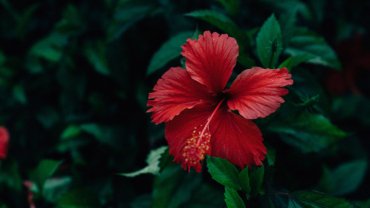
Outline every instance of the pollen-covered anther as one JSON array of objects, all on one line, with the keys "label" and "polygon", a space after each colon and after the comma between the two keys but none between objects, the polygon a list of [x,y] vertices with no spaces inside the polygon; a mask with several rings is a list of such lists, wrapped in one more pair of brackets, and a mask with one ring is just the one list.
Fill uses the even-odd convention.
[{"label": "pollen-covered anther", "polygon": [[183,165],[182,163],[184,169],[186,169],[190,170],[191,167],[194,167],[197,172],[201,172],[201,161],[205,159],[205,155],[210,154],[210,141],[211,135],[208,129],[205,129],[201,126],[197,128],[195,127],[190,138],[187,139],[182,151],[182,155],[184,159]]}]

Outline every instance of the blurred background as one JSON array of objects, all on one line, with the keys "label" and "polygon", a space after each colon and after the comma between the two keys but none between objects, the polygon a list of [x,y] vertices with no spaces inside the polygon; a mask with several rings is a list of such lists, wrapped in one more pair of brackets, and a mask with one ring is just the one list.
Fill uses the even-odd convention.
[{"label": "blurred background", "polygon": [[[224,0],[142,0],[62,1],[0,0],[0,125],[8,129],[10,136],[8,156],[0,162],[0,208],[28,207],[225,207],[223,200],[223,187],[212,181],[206,170],[199,174],[184,172],[166,156],[169,161],[160,175],[145,174],[134,177],[126,177],[117,174],[132,172],[147,166],[146,158],[150,151],[166,144],[163,125],[153,125],[146,111],[147,96],[158,79],[169,67],[182,65],[184,61],[180,56],[181,46],[187,38],[195,38],[205,30],[227,33],[237,39],[241,49],[235,74],[254,65],[261,66],[256,49],[256,35],[267,18],[274,13],[280,24],[283,50],[276,66],[290,66],[295,82],[283,108],[271,118],[257,121],[263,132],[266,143],[274,158],[265,181],[265,192],[247,203],[251,207],[287,207],[286,198],[271,194],[283,191],[289,192],[316,189],[336,197],[342,197],[359,207],[370,207],[370,173],[367,168],[370,146],[370,38],[370,2],[357,0],[300,1],[296,0],[273,1],[269,0],[252,1]],[[265,205],[262,201],[271,196],[272,205]]]}]

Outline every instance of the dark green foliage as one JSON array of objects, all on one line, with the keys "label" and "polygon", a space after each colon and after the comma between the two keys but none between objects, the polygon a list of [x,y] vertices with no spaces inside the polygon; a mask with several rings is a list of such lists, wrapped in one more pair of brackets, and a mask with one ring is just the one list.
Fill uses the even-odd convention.
[{"label": "dark green foliage", "polygon": [[342,195],[350,193],[356,190],[363,180],[367,169],[367,160],[356,160],[349,162],[345,163],[333,170],[329,170],[328,168],[324,168],[323,175],[320,181],[319,189],[327,193],[335,195]]},{"label": "dark green foliage", "polygon": [[239,174],[239,182],[242,189],[242,190],[248,194],[250,193],[251,189],[249,174],[249,168],[247,167],[243,169]]},{"label": "dark green foliage", "polygon": [[222,13],[216,11],[210,10],[198,10],[187,14],[187,16],[193,17],[205,21],[221,30],[225,32],[231,36],[237,38],[238,42],[239,43],[243,41],[243,36],[242,32],[234,22],[228,17]]},{"label": "dark green foliage", "polygon": [[245,206],[245,205],[242,199],[239,195],[235,189],[227,187],[225,187],[225,202],[228,208],[244,208]]},{"label": "dark green foliage", "polygon": [[256,167],[250,170],[250,177],[251,194],[254,195],[263,194],[264,192],[264,182],[265,170],[264,166],[260,166],[262,167]]},{"label": "dark green foliage", "polygon": [[213,179],[222,185],[238,190],[241,188],[239,184],[238,173],[238,171],[235,166],[231,164],[226,160],[219,158],[214,157],[210,157],[207,159],[207,163],[208,171]]},{"label": "dark green foliage", "polygon": [[270,130],[274,132],[279,133],[284,141],[293,146],[294,146],[303,152],[316,152],[328,147],[336,143],[341,139],[347,136],[347,134],[335,126],[326,118],[322,115],[307,113],[303,113],[296,116],[292,116],[288,118],[284,121],[279,121],[279,124],[271,124],[269,127]]},{"label": "dark green foliage", "polygon": [[[45,207],[76,208],[88,207],[177,208],[251,207],[272,208],[370,208],[370,172],[368,167],[370,124],[370,63],[370,41],[366,38],[369,34],[370,4],[365,1],[344,1],[284,0],[244,1],[240,0],[172,1],[166,0],[42,1],[0,0],[0,126],[4,126],[11,132],[7,159],[0,160],[0,208],[30,207],[33,202],[39,208]],[[239,47],[238,62],[229,83],[243,70],[255,66],[268,68],[287,67],[292,74],[294,82],[277,112],[265,118],[255,120],[262,133],[268,152],[262,166],[240,168],[222,158],[207,156],[201,173],[183,170],[170,154],[164,134],[164,125],[152,125],[147,109],[147,96],[160,76],[171,67],[184,65],[185,61],[181,56],[181,45],[189,38],[195,39],[206,30],[227,34],[237,40]]]},{"label": "dark green foliage", "polygon": [[38,190],[42,191],[44,187],[45,183],[48,178],[52,176],[52,175],[57,169],[60,166],[61,162],[52,160],[42,160],[38,165],[35,170],[32,171],[30,175],[30,179],[37,185]]},{"label": "dark green foliage", "polygon": [[310,191],[300,191],[302,192],[297,192],[292,195],[296,198],[296,202],[298,202],[299,206],[306,208],[318,208],[316,207],[325,208],[330,208],[334,207],[341,208],[350,208],[355,207],[343,199],[332,197],[319,192]]},{"label": "dark green foliage", "polygon": [[148,71],[147,69],[147,74],[149,75],[153,73],[159,69],[165,66],[169,62],[177,57],[180,57],[181,47],[185,42],[186,40],[192,36],[193,32],[181,32],[173,37],[161,46],[161,47],[153,56],[149,64]]},{"label": "dark green foliage", "polygon": [[339,61],[334,51],[326,42],[323,38],[304,28],[297,28],[289,42],[286,51],[286,53],[294,57],[299,56],[305,56],[306,61],[309,63],[318,64],[333,68],[339,70],[341,66]]},{"label": "dark green foliage", "polygon": [[264,67],[269,68],[275,68],[276,63],[283,49],[282,42],[282,36],[280,26],[274,15],[272,15],[266,20],[260,29],[257,35],[256,42],[256,50],[260,61]]},{"label": "dark green foliage", "polygon": [[74,189],[65,193],[58,199],[57,206],[59,208],[68,208],[72,207],[85,208],[89,207],[93,208],[96,207],[100,207],[98,199],[95,197],[97,197],[94,193],[87,190],[81,189]]}]

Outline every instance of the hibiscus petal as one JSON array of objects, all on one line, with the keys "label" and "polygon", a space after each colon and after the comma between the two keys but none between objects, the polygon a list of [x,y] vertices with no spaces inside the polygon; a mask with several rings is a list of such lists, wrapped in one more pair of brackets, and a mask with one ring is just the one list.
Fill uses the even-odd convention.
[{"label": "hibiscus petal", "polygon": [[210,127],[211,135],[211,154],[212,156],[224,158],[241,168],[252,165],[261,165],[265,157],[267,151],[263,143],[262,135],[258,127],[253,122],[242,117],[225,109],[226,110],[219,110],[212,121]]},{"label": "hibiscus petal", "polygon": [[[174,161],[181,164],[184,169],[188,170],[193,167],[197,172],[201,172],[201,163],[205,156],[208,155],[224,158],[243,169],[247,165],[261,165],[266,153],[266,149],[262,142],[262,135],[258,127],[252,122],[236,114],[227,111],[226,106],[217,110],[213,117],[214,106],[207,106],[201,105],[189,110],[185,110],[171,121],[166,123],[165,132],[165,136],[169,146],[169,153],[174,156]],[[205,135],[199,143],[199,136],[203,130]],[[204,128],[210,118],[212,119],[208,127]]]},{"label": "hibiscus petal", "polygon": [[213,33],[207,31],[202,35],[200,35],[198,40],[194,40],[188,39],[181,49],[183,49],[182,54],[186,59],[186,69],[194,80],[206,86],[212,92],[219,92],[223,90],[229,78],[236,63],[239,48],[235,39],[225,34],[221,35],[215,32]]},{"label": "hibiscus petal", "polygon": [[[213,139],[209,137],[209,128],[205,128],[204,136],[205,134],[208,137],[203,137],[201,142],[199,142],[199,145],[191,145],[197,143],[199,138],[197,135],[202,132],[204,126],[212,113],[212,108],[205,106],[197,106],[192,109],[184,110],[180,115],[176,117],[172,120],[166,123],[165,130],[165,137],[168,143],[169,147],[169,153],[174,156],[174,161],[181,164],[184,169],[189,170],[192,166],[197,172],[201,172],[201,162],[204,158],[204,156],[209,154],[211,150],[210,148],[209,139]],[[188,161],[193,158],[189,158],[188,152],[184,152],[184,149],[188,147],[193,148],[189,150],[195,153],[190,156],[198,157],[196,161]],[[208,150],[202,151],[197,147],[203,145]],[[190,162],[195,162],[193,164]]]},{"label": "hibiscus petal", "polygon": [[231,110],[237,110],[245,119],[253,119],[266,117],[277,110],[284,101],[282,96],[288,93],[288,90],[282,87],[294,84],[291,78],[291,75],[286,68],[271,70],[273,69],[265,69],[258,67],[253,67],[252,69],[244,70],[235,80],[228,91],[229,97],[227,104]]},{"label": "hibiscus petal", "polygon": [[179,67],[175,67],[170,69],[159,79],[157,83],[154,87],[153,92],[149,93],[148,101],[147,106],[150,107],[147,112],[152,112],[152,119],[154,123],[158,124],[162,122],[166,122],[172,120],[176,115],[180,114],[183,110],[192,108],[197,105],[203,103],[207,102],[207,100],[211,99],[205,87],[191,79],[187,71]]},{"label": "hibiscus petal", "polygon": [[0,127],[0,160],[4,159],[8,156],[7,155],[9,140],[9,133],[7,129],[3,127]]}]

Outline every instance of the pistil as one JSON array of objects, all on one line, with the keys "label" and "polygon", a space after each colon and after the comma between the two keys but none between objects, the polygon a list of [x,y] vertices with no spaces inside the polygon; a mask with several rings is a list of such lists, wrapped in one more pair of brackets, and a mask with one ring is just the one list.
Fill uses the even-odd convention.
[{"label": "pistil", "polygon": [[[210,123],[214,117],[224,100],[223,98],[217,105],[211,114],[208,118],[206,124],[195,127],[192,133],[192,136],[186,140],[184,147],[182,150],[182,155],[184,160],[183,167],[185,169],[190,170],[191,167],[194,167],[197,172],[200,172],[201,168],[201,161],[206,157],[204,156],[210,154],[211,150],[210,139],[211,141],[211,134],[209,128]],[[197,129],[202,129],[201,131]]]},{"label": "pistil", "polygon": [[209,132],[209,125],[210,123],[217,111],[218,110],[225,99],[222,99],[217,105],[210,116],[209,118],[208,116],[207,122],[204,126],[202,130],[200,136],[199,134],[199,139],[197,143],[197,145],[199,145],[201,141],[201,139],[206,131],[207,128]]}]

